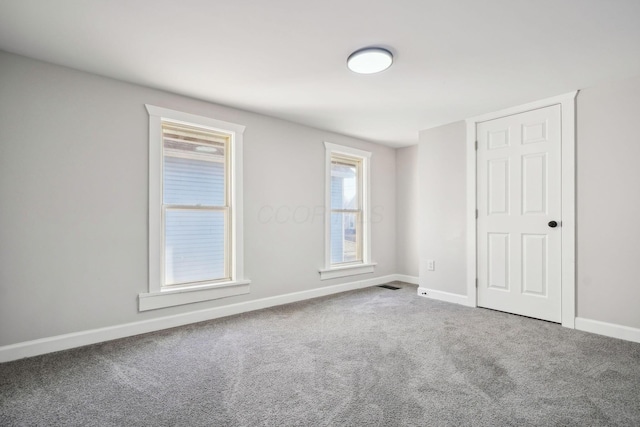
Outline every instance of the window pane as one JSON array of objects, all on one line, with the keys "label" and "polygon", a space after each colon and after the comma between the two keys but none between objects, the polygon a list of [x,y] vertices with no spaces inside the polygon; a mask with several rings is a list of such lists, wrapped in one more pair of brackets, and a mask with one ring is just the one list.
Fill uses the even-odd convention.
[{"label": "window pane", "polygon": [[164,183],[163,190],[164,204],[180,205],[223,206],[225,202],[224,181],[224,163],[165,156],[164,161]]},{"label": "window pane", "polygon": [[225,249],[226,245],[225,228],[225,211],[171,210],[167,209],[165,216],[165,285],[169,285],[220,279],[226,278],[225,269]]},{"label": "window pane", "polygon": [[337,160],[333,160],[331,166],[331,209],[359,209],[358,192],[358,168],[356,164],[350,164]]},{"label": "window pane", "polygon": [[331,213],[331,264],[361,261],[360,250],[360,237],[358,232],[360,213]]},{"label": "window pane", "polygon": [[212,143],[202,144],[180,141],[177,136],[164,132],[163,204],[175,205],[225,206],[225,143]]}]

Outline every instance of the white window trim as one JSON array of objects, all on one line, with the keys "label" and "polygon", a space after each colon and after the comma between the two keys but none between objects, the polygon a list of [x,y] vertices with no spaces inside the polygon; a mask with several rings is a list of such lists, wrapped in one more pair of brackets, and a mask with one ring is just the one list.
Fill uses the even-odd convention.
[{"label": "white window trim", "polygon": [[[249,293],[250,281],[244,278],[243,249],[243,226],[242,167],[243,163],[242,154],[244,126],[214,119],[146,104],[149,117],[149,240],[148,255],[149,277],[148,292],[139,294],[139,311],[143,311],[227,297]],[[162,253],[162,172],[162,137],[161,124],[163,120],[204,127],[231,135],[230,196],[230,204],[232,208],[230,213],[231,223],[230,237],[232,250],[231,281],[208,284],[162,287]]]},{"label": "white window trim", "polygon": [[[371,261],[371,232],[370,209],[371,192],[370,179],[370,166],[371,152],[361,150],[324,141],[325,149],[325,263],[324,268],[319,269],[320,279],[325,280],[362,274],[373,273],[377,263]],[[362,262],[331,266],[331,247],[330,243],[331,221],[331,160],[333,154],[340,154],[361,159],[362,163],[362,222],[363,226],[362,247]]]}]

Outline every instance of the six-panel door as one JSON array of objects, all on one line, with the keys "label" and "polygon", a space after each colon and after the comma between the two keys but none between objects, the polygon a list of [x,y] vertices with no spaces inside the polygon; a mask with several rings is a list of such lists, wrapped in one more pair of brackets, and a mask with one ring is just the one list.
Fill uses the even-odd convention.
[{"label": "six-panel door", "polygon": [[[478,149],[477,154],[478,306],[485,307],[555,322],[561,322],[561,111],[560,104],[477,124]],[[559,223],[554,229],[548,225],[551,221]]]}]

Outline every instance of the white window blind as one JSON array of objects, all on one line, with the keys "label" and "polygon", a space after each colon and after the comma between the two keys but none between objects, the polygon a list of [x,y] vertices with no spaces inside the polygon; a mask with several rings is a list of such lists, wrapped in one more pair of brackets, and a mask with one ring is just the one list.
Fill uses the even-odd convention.
[{"label": "white window blind", "polygon": [[228,170],[229,158],[229,135],[185,125],[163,122],[162,127],[163,151],[163,181],[162,202],[164,233],[164,286],[170,286],[230,279],[229,256],[230,247],[229,228],[230,209],[229,200]]},{"label": "white window blind", "polygon": [[242,167],[244,126],[208,117],[146,104],[149,117],[149,239],[148,251],[149,283],[148,291],[138,295],[139,310],[144,311],[235,296],[250,293],[250,281],[244,276]]}]

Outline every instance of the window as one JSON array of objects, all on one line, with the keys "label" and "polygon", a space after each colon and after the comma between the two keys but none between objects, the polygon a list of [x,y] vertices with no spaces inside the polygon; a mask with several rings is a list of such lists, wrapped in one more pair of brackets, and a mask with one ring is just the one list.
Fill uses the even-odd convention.
[{"label": "window", "polygon": [[331,217],[330,228],[330,257],[332,266],[338,266],[342,264],[357,263],[362,262],[362,195],[360,183],[362,182],[362,159],[353,157],[332,155],[331,160],[331,194],[330,213]]},{"label": "window", "polygon": [[369,165],[371,153],[364,151],[325,142],[326,152],[326,207],[327,213],[325,221],[326,235],[325,268],[320,271],[322,280],[373,272],[375,264],[370,261],[371,248],[370,244],[369,195]]},{"label": "window", "polygon": [[241,190],[242,140],[243,126],[203,117],[147,105],[150,118],[149,165],[149,293],[139,294],[139,307],[141,311],[249,293],[249,281],[243,279],[242,236],[242,205]]},{"label": "window", "polygon": [[164,286],[177,286],[223,280],[230,280],[229,253],[231,249],[228,234],[230,204],[228,195],[229,191],[228,167],[230,135],[209,130],[170,122],[162,122],[163,157],[163,184],[162,207],[164,238]]}]

